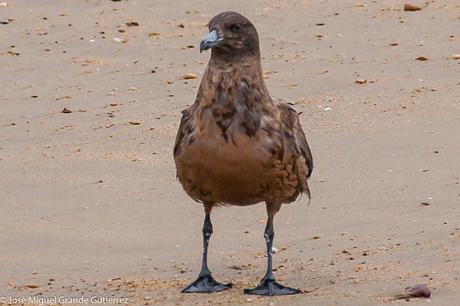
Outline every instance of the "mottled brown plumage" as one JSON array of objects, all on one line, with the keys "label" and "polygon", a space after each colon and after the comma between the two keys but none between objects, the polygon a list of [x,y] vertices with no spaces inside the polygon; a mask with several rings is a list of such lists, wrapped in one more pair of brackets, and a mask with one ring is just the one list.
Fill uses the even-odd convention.
[{"label": "mottled brown plumage", "polygon": [[[313,167],[311,153],[298,119],[298,114],[289,105],[276,103],[272,100],[264,83],[258,48],[258,40],[255,28],[251,27],[257,43],[256,51],[222,58],[219,50],[213,49],[210,61],[203,76],[195,103],[184,111],[177,137],[174,152],[177,169],[177,175],[185,191],[196,200],[202,202],[242,205],[255,204],[262,201],[286,203],[291,202],[302,192],[309,194],[307,179],[310,175]],[[230,23],[240,15],[226,13],[218,25]],[[216,26],[216,20],[220,20],[219,15],[210,21],[210,29]]]},{"label": "mottled brown plumage", "polygon": [[210,213],[212,207],[219,204],[238,205],[242,206],[265,202],[270,222],[282,204],[294,201],[302,192],[310,196],[307,180],[312,173],[313,165],[311,153],[300,124],[297,112],[287,104],[273,102],[263,80],[260,56],[258,34],[251,22],[240,14],[233,12],[226,12],[218,15],[209,22],[210,33],[201,44],[201,49],[212,48],[211,57],[200,84],[195,103],[184,111],[174,147],[174,154],[177,170],[177,176],[187,194],[197,201],[204,203],[206,214]]}]

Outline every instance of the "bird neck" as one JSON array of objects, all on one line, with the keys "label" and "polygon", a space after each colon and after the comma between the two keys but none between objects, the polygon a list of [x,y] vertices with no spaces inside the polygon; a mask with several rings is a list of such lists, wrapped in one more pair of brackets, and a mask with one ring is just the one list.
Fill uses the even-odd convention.
[{"label": "bird neck", "polygon": [[229,61],[224,60],[219,57],[211,57],[203,77],[206,82],[202,82],[201,86],[205,86],[212,90],[214,88],[219,87],[232,87],[243,82],[249,83],[259,88],[263,93],[269,95],[265,85],[260,58],[252,57],[247,56]]},{"label": "bird neck", "polygon": [[216,54],[217,50],[212,50],[211,56],[207,67],[212,66],[218,68],[222,68],[225,70],[234,67],[246,68],[261,71],[262,70],[261,65],[260,54],[246,54],[243,56],[233,55],[235,54],[229,55],[221,53],[217,53]]},{"label": "bird neck", "polygon": [[202,106],[211,105],[216,113],[225,112],[232,113],[234,109],[242,109],[244,108],[257,109],[265,105],[273,103],[264,82],[260,60],[251,60],[243,59],[237,62],[215,62],[212,57],[203,76],[197,96],[196,103]]},{"label": "bird neck", "polygon": [[222,62],[229,63],[233,62],[250,61],[260,62],[260,51],[258,41],[252,48],[248,49],[244,49],[240,50],[236,49],[229,50],[224,48],[211,48],[211,56],[210,61],[217,62]]}]

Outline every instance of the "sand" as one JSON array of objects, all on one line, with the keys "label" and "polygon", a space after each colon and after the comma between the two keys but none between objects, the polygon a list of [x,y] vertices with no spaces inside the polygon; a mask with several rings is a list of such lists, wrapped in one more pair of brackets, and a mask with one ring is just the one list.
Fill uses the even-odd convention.
[{"label": "sand", "polygon": [[[433,295],[431,299],[413,299],[409,304],[457,305],[460,298],[460,60],[453,55],[460,53],[460,5],[457,0],[411,1],[423,9],[415,12],[403,12],[404,1],[143,1],[42,1],[22,0],[0,5],[0,208],[2,223],[0,235],[0,296],[127,297],[130,305],[233,305],[250,303],[256,305],[346,305],[407,304],[405,300],[393,301],[393,297],[409,286],[427,284]],[[193,102],[209,53],[200,54],[197,45],[207,32],[206,23],[213,15],[226,10],[237,10],[251,19],[259,31],[266,81],[273,98],[293,103],[298,111],[314,156],[316,167],[310,183],[313,199],[308,207],[306,198],[284,206],[275,220],[275,275],[286,284],[306,291],[303,295],[270,298],[242,295],[243,288],[257,284],[265,269],[263,230],[265,217],[264,204],[243,208],[222,207],[213,212],[214,233],[210,246],[210,267],[218,281],[235,283],[235,289],[215,294],[182,295],[179,290],[196,277],[201,259],[202,207],[186,196],[175,177],[172,148],[182,109]]]}]

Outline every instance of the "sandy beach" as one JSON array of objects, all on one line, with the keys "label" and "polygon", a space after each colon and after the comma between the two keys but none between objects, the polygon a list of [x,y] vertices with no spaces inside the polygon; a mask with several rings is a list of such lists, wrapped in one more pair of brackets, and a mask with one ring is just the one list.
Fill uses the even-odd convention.
[{"label": "sandy beach", "polygon": [[[459,305],[460,295],[460,5],[457,0],[411,1],[420,11],[403,11],[404,1],[281,1],[265,0],[243,1],[159,1],[123,0],[118,2],[97,0],[55,1],[12,0],[0,3],[0,212],[3,221],[0,239],[0,303],[19,297],[115,297],[128,299],[128,305],[426,305]],[[305,294],[273,298],[243,295],[243,288],[255,286],[264,274],[266,261],[263,234],[266,216],[264,204],[247,207],[222,207],[213,211],[214,232],[210,244],[209,265],[217,280],[234,283],[234,289],[214,294],[180,294],[180,290],[195,278],[201,263],[203,208],[185,194],[176,178],[172,149],[182,110],[193,102],[210,52],[199,53],[199,42],[208,31],[206,24],[215,14],[228,10],[238,11],[252,20],[259,32],[265,81],[273,98],[292,103],[298,112],[315,160],[315,170],[309,182],[312,195],[310,206],[306,197],[283,207],[275,220],[277,252],[274,256],[275,274],[280,281],[303,290]],[[433,297],[394,300],[407,287],[426,283]]]}]

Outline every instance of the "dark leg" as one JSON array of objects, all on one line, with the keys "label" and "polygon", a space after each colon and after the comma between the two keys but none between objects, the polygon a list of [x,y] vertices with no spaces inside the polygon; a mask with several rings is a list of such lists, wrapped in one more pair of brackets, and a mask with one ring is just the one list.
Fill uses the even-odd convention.
[{"label": "dark leg", "polygon": [[297,294],[302,293],[302,291],[281,285],[275,279],[273,275],[272,268],[272,248],[273,244],[274,234],[273,222],[274,216],[279,209],[279,206],[274,208],[267,203],[268,218],[265,230],[264,236],[266,241],[267,249],[267,270],[265,275],[258,286],[254,288],[250,289],[245,289],[244,294],[265,295],[271,296],[280,295],[286,295]]},{"label": "dark leg", "polygon": [[207,260],[208,248],[209,240],[213,232],[210,216],[211,207],[205,205],[205,213],[206,213],[202,231],[203,233],[203,252],[202,265],[201,270],[197,279],[192,283],[182,290],[182,292],[187,293],[208,293],[222,291],[232,287],[232,283],[226,284],[222,284],[216,281],[212,276],[207,264]]}]

